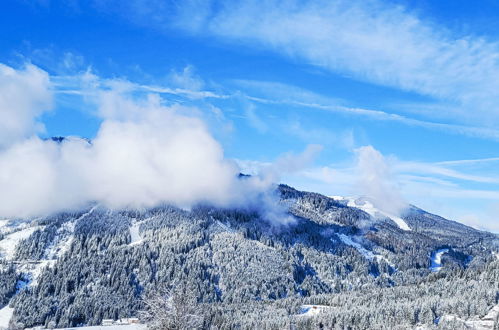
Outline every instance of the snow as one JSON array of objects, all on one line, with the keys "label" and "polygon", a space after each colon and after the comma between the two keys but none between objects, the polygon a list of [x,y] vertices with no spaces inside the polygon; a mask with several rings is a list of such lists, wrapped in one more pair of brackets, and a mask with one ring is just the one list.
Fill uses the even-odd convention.
[{"label": "snow", "polygon": [[19,220],[1,219],[0,222],[0,233],[4,234],[5,235],[18,230],[24,229],[29,226],[27,222],[25,221]]},{"label": "snow", "polygon": [[499,304],[497,304],[490,310],[488,314],[483,317],[482,319],[487,320],[493,320],[498,318],[499,316]]},{"label": "snow", "polygon": [[133,218],[131,226],[129,228],[129,232],[131,237],[131,241],[128,246],[134,246],[143,243],[144,239],[141,235],[140,232],[140,226],[145,223],[155,218],[154,215],[153,217],[147,218],[141,221],[135,221],[137,220]]},{"label": "snow", "polygon": [[143,241],[142,237],[140,235],[140,223],[134,223],[130,226],[129,230],[131,238],[131,241],[129,245],[132,246],[137,245],[142,243]]},{"label": "snow", "polygon": [[437,272],[441,270],[442,266],[442,261],[441,261],[443,254],[448,253],[449,251],[449,249],[439,249],[432,253],[431,258],[431,263],[430,270],[434,272]]},{"label": "snow", "polygon": [[59,228],[58,228],[56,236],[50,245],[46,249],[44,255],[44,260],[56,260],[69,250],[74,238],[74,234],[75,226],[77,220],[73,220],[65,223]]},{"label": "snow", "polygon": [[39,263],[35,265],[28,271],[31,275],[31,280],[29,284],[31,286],[36,286],[38,283],[38,279],[42,272],[46,267],[53,267],[56,262],[56,260],[41,260],[40,263]]},{"label": "snow", "polygon": [[337,235],[344,244],[354,247],[357,251],[367,259],[371,261],[375,260],[383,260],[388,263],[391,267],[395,269],[395,266],[387,260],[384,256],[377,254],[376,254],[371,251],[366,249],[359,243],[355,241],[350,237],[344,234],[337,234]]},{"label": "snow", "polygon": [[347,206],[352,207],[358,208],[367,213],[372,217],[376,219],[378,218],[385,217],[390,219],[395,222],[396,225],[401,229],[405,231],[410,231],[411,229],[407,223],[401,218],[393,214],[388,213],[377,208],[369,201],[364,198],[343,197],[339,196],[330,196],[330,198],[340,201],[347,201]]},{"label": "snow", "polygon": [[499,317],[499,304],[496,304],[485,316],[481,317],[475,316],[468,319],[463,319],[456,315],[452,314],[447,314],[443,316],[436,320],[436,325],[442,325],[446,323],[453,322],[455,326],[455,321],[461,324],[463,328],[469,329],[486,330],[490,330],[494,329],[495,322]]},{"label": "snow", "polygon": [[130,325],[121,325],[101,326],[89,326],[85,327],[69,328],[63,328],[59,330],[146,330],[148,325],[144,324],[132,324]]},{"label": "snow", "polygon": [[373,260],[375,256],[373,252],[366,249],[360,244],[354,241],[348,236],[344,234],[337,234],[337,235],[344,244],[351,246],[358,250],[359,253],[363,255],[366,259]]},{"label": "snow", "polygon": [[0,256],[11,261],[14,257],[15,249],[18,243],[22,240],[27,238],[35,231],[42,226],[34,226],[25,229],[8,234],[4,239],[0,241]]},{"label": "snow", "polygon": [[318,315],[320,313],[326,309],[331,308],[330,306],[322,305],[302,305],[300,308],[300,312],[299,314],[300,316],[309,317]]},{"label": "snow", "polygon": [[14,310],[14,309],[8,306],[8,303],[7,305],[0,309],[0,329],[7,329],[8,327],[9,322],[12,317]]},{"label": "snow", "polygon": [[[218,220],[216,220],[216,223],[222,228],[226,231],[229,232],[233,232],[231,233],[235,232],[235,230],[230,228],[229,226],[225,224]],[[213,217],[212,218],[213,220]]]},{"label": "snow", "polygon": [[4,229],[10,221],[9,219],[1,219],[0,222],[0,233],[2,233]]},{"label": "snow", "polygon": [[131,226],[129,228],[129,232],[131,237],[131,241],[128,246],[134,246],[143,243],[144,239],[141,235],[140,232],[140,226],[145,223],[155,218],[154,216],[142,220],[137,222],[135,218],[134,220],[133,218]]}]

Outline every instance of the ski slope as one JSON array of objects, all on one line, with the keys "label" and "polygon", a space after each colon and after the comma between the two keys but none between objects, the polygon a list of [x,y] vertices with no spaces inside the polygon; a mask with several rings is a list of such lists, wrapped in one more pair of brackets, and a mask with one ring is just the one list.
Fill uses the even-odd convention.
[{"label": "ski slope", "polygon": [[388,218],[392,220],[399,228],[405,231],[410,231],[411,229],[409,225],[400,217],[381,210],[377,208],[368,200],[364,198],[343,197],[339,196],[330,196],[330,198],[341,201],[346,201],[348,206],[357,208],[369,214],[372,218],[376,219],[383,218]]},{"label": "ski slope", "polygon": [[371,261],[375,260],[379,261],[382,260],[389,264],[391,267],[395,269],[395,266],[390,262],[383,256],[378,254],[376,254],[371,251],[366,249],[359,243],[355,241],[350,237],[344,234],[337,234],[337,235],[344,244],[354,247],[357,251],[367,259]]}]

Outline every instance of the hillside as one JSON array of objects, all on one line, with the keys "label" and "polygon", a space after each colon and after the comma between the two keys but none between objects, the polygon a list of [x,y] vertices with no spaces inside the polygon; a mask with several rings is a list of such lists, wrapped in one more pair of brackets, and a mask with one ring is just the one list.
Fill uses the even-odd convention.
[{"label": "hillside", "polygon": [[[286,185],[276,187],[276,203],[287,210],[293,221],[281,224],[267,220],[258,209],[224,209],[202,206],[187,210],[166,206],[143,210],[111,210],[95,205],[81,212],[63,213],[40,219],[13,219],[0,221],[1,284],[0,289],[0,318],[13,313],[11,323],[23,327],[54,324],[58,327],[74,327],[80,325],[98,325],[104,319],[138,316],[145,308],[144,302],[161,289],[181,287],[192,295],[204,328],[281,329],[294,324],[301,328],[401,328],[448,328],[465,327],[465,320],[479,320],[490,312],[499,301],[499,239],[497,235],[477,230],[426,212],[412,205],[401,217],[375,214],[367,199],[330,198],[316,193],[298,191]],[[319,312],[310,314],[304,306],[322,306]]]}]

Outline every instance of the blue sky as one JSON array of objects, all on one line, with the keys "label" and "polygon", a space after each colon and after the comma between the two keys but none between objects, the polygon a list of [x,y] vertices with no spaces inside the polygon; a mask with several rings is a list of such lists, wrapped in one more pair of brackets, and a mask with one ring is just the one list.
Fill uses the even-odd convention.
[{"label": "blue sky", "polygon": [[[291,171],[283,171],[280,180],[303,189],[313,190],[329,195],[361,195],[367,193],[363,180],[380,173],[379,167],[359,168],[359,157],[382,155],[383,180],[405,200],[428,210],[480,228],[499,231],[499,175],[497,171],[499,162],[499,4],[493,0],[469,1],[256,1],[132,1],[96,0],[92,1],[6,0],[0,6],[0,63],[21,72],[29,62],[49,75],[53,99],[48,111],[33,112],[37,133],[40,137],[73,135],[94,138],[106,118],[91,99],[97,89],[118,91],[137,101],[156,94],[164,105],[183,105],[206,124],[211,134],[222,147],[226,158],[236,160],[245,172],[255,172],[287,154],[301,154],[309,145],[320,145],[321,149],[311,161]],[[372,146],[366,156],[363,146]]]}]

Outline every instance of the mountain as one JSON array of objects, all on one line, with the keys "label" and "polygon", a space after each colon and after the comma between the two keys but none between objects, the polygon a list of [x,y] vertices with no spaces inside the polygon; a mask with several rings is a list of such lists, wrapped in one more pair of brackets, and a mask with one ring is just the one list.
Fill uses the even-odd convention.
[{"label": "mountain", "polygon": [[38,219],[16,219],[0,220],[0,325],[22,328],[37,325],[63,327],[101,324],[102,320],[141,316],[159,293],[166,292],[192,298],[189,303],[201,321],[196,325],[202,328],[223,329],[330,329],[414,329],[452,329],[478,326],[493,327],[499,313],[493,311],[499,300],[499,237],[429,213],[412,205],[399,217],[376,209],[368,199],[328,197],[315,193],[299,191],[284,184],[276,188],[276,206],[283,208],[295,220],[286,224],[268,220],[259,209],[224,209],[201,205],[189,210],[166,206],[143,210],[111,210],[95,205],[83,211],[61,213]]}]

